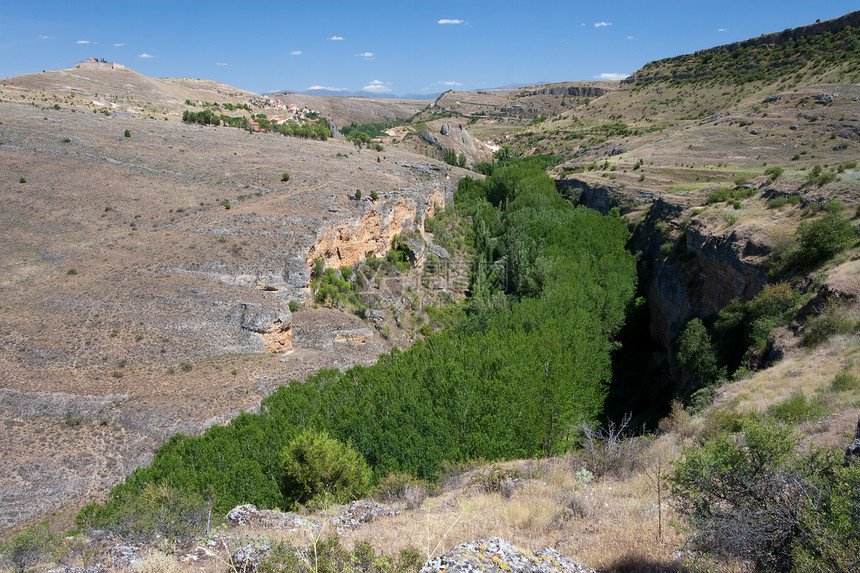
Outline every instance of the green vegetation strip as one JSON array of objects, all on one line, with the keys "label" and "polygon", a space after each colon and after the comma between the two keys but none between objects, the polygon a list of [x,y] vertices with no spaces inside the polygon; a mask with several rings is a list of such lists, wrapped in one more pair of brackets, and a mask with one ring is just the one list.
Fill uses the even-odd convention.
[{"label": "green vegetation strip", "polygon": [[[621,326],[635,287],[635,259],[625,249],[628,232],[622,218],[572,206],[559,197],[539,158],[499,167],[484,182],[464,178],[455,197],[457,211],[475,221],[466,239],[475,252],[471,297],[461,321],[404,351],[381,356],[376,365],[341,371],[330,369],[280,389],[262,402],[260,414],[240,414],[228,427],[214,426],[198,437],[175,435],[158,452],[150,466],[137,469],[100,504],[90,504],[78,515],[78,525],[129,533],[157,530],[171,511],[195,521],[194,508],[211,504],[218,515],[241,503],[253,503],[260,507],[282,507],[342,500],[362,494],[370,484],[393,473],[407,473],[427,480],[437,477],[444,464],[476,459],[510,459],[558,453],[569,447],[572,428],[582,421],[593,421],[601,413],[611,372],[612,337]],[[316,476],[296,476],[300,456],[330,456],[331,464],[322,464]],[[334,485],[337,473],[356,475],[356,483]]]}]

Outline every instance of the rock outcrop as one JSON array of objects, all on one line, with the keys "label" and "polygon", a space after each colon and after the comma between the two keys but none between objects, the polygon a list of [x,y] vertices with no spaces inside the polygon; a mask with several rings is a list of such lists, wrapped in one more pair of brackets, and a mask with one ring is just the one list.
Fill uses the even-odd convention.
[{"label": "rock outcrop", "polygon": [[315,259],[322,258],[328,267],[351,266],[371,254],[381,256],[390,249],[393,237],[414,225],[416,215],[414,201],[407,199],[403,199],[385,214],[375,209],[369,210],[358,220],[349,221],[336,227],[331,227],[323,231],[322,235],[311,249],[306,259],[309,267]]},{"label": "rock outcrop", "polygon": [[596,98],[606,94],[611,90],[604,88],[593,86],[550,86],[528,92],[528,95],[545,95],[583,97]]},{"label": "rock outcrop", "polygon": [[[679,218],[685,207],[657,198],[643,222],[636,230],[632,239],[633,247],[642,253],[639,272],[641,289],[649,302],[651,322],[651,335],[654,341],[668,351],[689,318],[709,316],[717,312],[735,298],[749,299],[758,294],[768,281],[766,269],[759,263],[770,251],[770,247],[736,231],[718,231],[695,219],[684,228]],[[679,236],[674,255],[665,256],[660,247],[668,240],[660,229],[677,227]]]},{"label": "rock outcrop", "polygon": [[274,510],[258,510],[252,503],[236,507],[226,514],[225,520],[231,526],[248,525],[262,528],[293,531],[302,530],[320,530],[322,526],[320,522],[306,518],[294,513],[287,513]]},{"label": "rock outcrop", "polygon": [[[437,208],[445,205],[445,196],[437,186],[422,197],[403,197],[392,207],[387,210],[383,207],[374,207],[366,211],[359,219],[346,222],[338,226],[325,229],[308,253],[307,264],[310,268],[316,258],[322,258],[325,262],[326,267],[335,268],[342,266],[350,266],[364,259],[369,255],[382,256],[390,249],[395,236],[411,230],[417,230],[423,235],[423,223],[425,218],[434,216]],[[423,260],[423,247],[421,257]]]},{"label": "rock outcrop", "polygon": [[240,316],[240,325],[243,330],[259,334],[265,344],[265,352],[285,352],[292,349],[292,334],[291,330],[292,316],[290,310],[279,305],[267,306],[259,304],[241,303]]},{"label": "rock outcrop", "polygon": [[443,147],[439,142],[438,137],[434,134],[427,130],[424,130],[419,133],[419,136],[423,141],[432,146],[442,149]]},{"label": "rock outcrop", "polygon": [[460,545],[441,556],[432,559],[423,566],[419,573],[480,573],[500,573],[504,572],[521,573],[597,573],[592,569],[573,561],[554,550],[546,547],[533,552],[522,550],[499,538],[488,538]]},{"label": "rock outcrop", "polygon": [[330,118],[327,123],[329,131],[332,133],[332,138],[337,139],[342,139],[344,138],[343,134],[339,131],[338,127],[335,121]]},{"label": "rock outcrop", "polygon": [[[231,527],[248,526],[259,528],[292,531],[321,531],[323,526],[322,522],[304,517],[295,513],[283,512],[275,510],[259,510],[252,503],[235,507],[226,515],[225,520]],[[369,523],[383,516],[393,516],[399,514],[388,506],[368,500],[358,500],[337,508],[332,508],[332,514],[328,522],[339,532],[349,529],[354,529],[362,524]]]},{"label": "rock outcrop", "polygon": [[615,189],[610,187],[596,186],[592,186],[585,182],[577,179],[561,179],[556,181],[556,187],[562,195],[571,197],[576,203],[598,211],[604,215],[608,214],[611,208],[617,205],[619,198],[615,196]]},{"label": "rock outcrop", "polygon": [[846,464],[851,464],[860,462],[860,417],[858,421],[853,442],[848,447],[846,451]]}]

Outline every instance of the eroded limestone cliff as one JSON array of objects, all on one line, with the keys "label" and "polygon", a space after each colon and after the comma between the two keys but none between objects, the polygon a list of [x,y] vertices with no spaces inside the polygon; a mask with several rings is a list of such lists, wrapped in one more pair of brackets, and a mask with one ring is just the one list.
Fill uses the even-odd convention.
[{"label": "eroded limestone cliff", "polygon": [[308,252],[307,265],[312,266],[317,258],[324,259],[326,268],[337,268],[341,266],[350,266],[371,255],[382,256],[390,249],[395,236],[410,231],[417,230],[423,236],[424,231],[423,226],[425,218],[434,216],[437,208],[445,206],[445,197],[438,187],[434,187],[425,193],[400,197],[396,200],[362,201],[365,206],[364,214],[359,218],[349,220],[323,229],[318,239]]}]

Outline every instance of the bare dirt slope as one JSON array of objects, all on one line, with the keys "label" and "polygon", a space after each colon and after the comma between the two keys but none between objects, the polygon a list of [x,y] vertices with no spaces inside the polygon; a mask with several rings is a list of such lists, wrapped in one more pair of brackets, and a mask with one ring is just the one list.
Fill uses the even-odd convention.
[{"label": "bare dirt slope", "polygon": [[[56,85],[22,88],[17,78],[0,90],[0,192],[4,204],[0,219],[0,415],[6,431],[0,446],[0,513],[4,529],[96,499],[132,469],[149,460],[155,447],[173,432],[195,432],[259,404],[260,399],[284,384],[322,368],[372,362],[392,344],[352,313],[308,306],[290,314],[289,303],[309,304],[309,252],[323,236],[337,236],[329,262],[335,265],[355,235],[337,229],[356,229],[363,220],[378,220],[366,233],[392,233],[420,227],[424,216],[453,189],[464,171],[396,149],[358,151],[347,141],[312,141],[222,127],[202,127],[121,112],[93,113],[84,100],[64,101]],[[141,91],[163,83],[128,75],[144,83],[128,87],[130,100],[147,99]],[[391,245],[380,240],[369,249],[382,254]],[[290,353],[266,353],[274,338],[280,350]],[[363,202],[353,199],[356,189],[366,190]],[[174,92],[152,104],[165,105]]]},{"label": "bare dirt slope", "polygon": [[[261,103],[265,99],[258,94],[212,80],[191,78],[152,78],[138,73],[131,69],[81,69],[71,68],[6,78],[1,81],[2,98],[44,107],[56,105],[99,112],[104,111],[158,119],[180,120],[184,110],[195,109],[185,104],[186,100],[196,103],[242,104],[248,102]],[[319,111],[322,116],[334,120],[340,127],[352,122],[361,123],[387,122],[410,117],[428,105],[423,101],[352,97],[352,98],[290,94],[271,95],[271,99]],[[223,109],[219,113],[230,115],[247,115],[246,111]],[[254,106],[254,113],[266,112],[265,108]],[[272,109],[266,113],[275,114],[276,110]]]},{"label": "bare dirt slope", "polygon": [[417,113],[427,106],[429,102],[418,100],[399,100],[384,98],[347,97],[327,96],[313,96],[298,94],[276,94],[271,97],[288,104],[304,105],[319,112],[322,116],[334,120],[338,126],[348,125],[353,122],[357,124],[374,123],[385,123],[409,118]]}]

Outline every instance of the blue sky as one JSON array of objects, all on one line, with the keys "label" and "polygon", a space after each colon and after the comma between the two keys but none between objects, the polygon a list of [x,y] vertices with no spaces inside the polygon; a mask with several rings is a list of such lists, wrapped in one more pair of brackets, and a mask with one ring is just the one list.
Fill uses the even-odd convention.
[{"label": "blue sky", "polygon": [[342,1],[324,0],[247,2],[212,0],[201,2],[178,1],[0,0],[0,78],[74,66],[74,62],[91,56],[119,62],[143,74],[155,77],[187,77],[211,79],[259,93],[288,89],[300,92],[314,86],[395,94],[437,93],[449,89],[494,88],[508,84],[617,78],[634,71],[647,62],[835,17],[859,8],[857,0],[702,1],[592,0],[522,0]]}]

